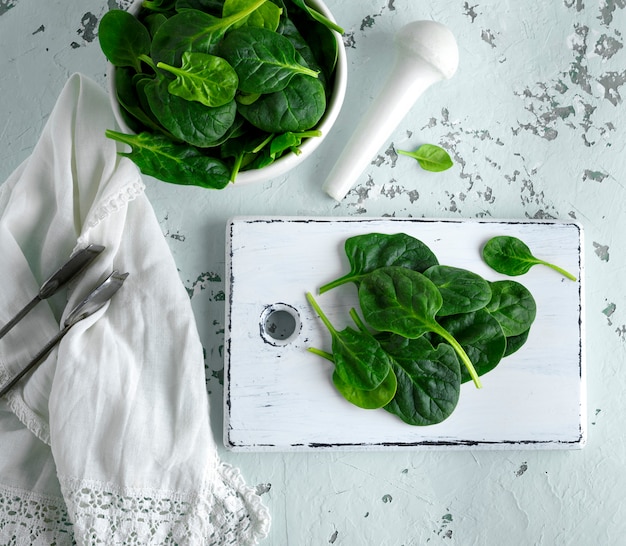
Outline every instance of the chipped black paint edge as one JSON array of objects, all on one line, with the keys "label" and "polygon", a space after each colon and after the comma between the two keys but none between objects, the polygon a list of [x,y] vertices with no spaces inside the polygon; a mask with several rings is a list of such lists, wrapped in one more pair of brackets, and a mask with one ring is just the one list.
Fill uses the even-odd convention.
[{"label": "chipped black paint edge", "polygon": [[486,450],[509,449],[513,450],[536,449],[562,449],[579,450],[584,446],[582,433],[577,440],[566,441],[548,440],[514,440],[492,441],[470,440],[444,440],[438,441],[430,440],[415,442],[348,443],[318,443],[318,442],[290,444],[289,445],[232,443],[230,447],[235,451],[268,451],[281,452],[342,450],[347,451],[375,451],[379,448],[405,450],[465,449]]},{"label": "chipped black paint edge", "polygon": [[584,231],[581,224],[574,222],[573,225],[578,231],[578,307],[579,315],[578,319],[579,345],[578,349],[579,371],[579,375],[581,390],[580,394],[579,419],[579,444],[580,448],[584,447],[587,443],[588,427],[586,373],[585,325],[584,322],[584,259]]},{"label": "chipped black paint edge", "polygon": [[418,223],[427,224],[464,224],[471,223],[488,225],[493,224],[528,225],[552,225],[566,227],[575,227],[579,233],[579,271],[581,267],[581,244],[582,226],[580,222],[572,220],[540,219],[508,219],[486,218],[417,218],[409,217],[405,218],[393,217],[366,217],[336,216],[316,217],[282,216],[277,217],[267,216],[235,216],[228,221],[230,225],[237,223],[260,224],[275,224],[282,223],[305,224],[351,223],[374,222],[386,222],[404,224]]},{"label": "chipped black paint edge", "polygon": [[577,440],[566,441],[546,440],[514,440],[492,441],[466,440],[452,440],[409,442],[383,442],[371,444],[369,443],[308,443],[307,447],[314,450],[334,449],[339,448],[345,449],[350,448],[365,448],[369,449],[377,447],[392,448],[434,448],[439,447],[444,448],[455,447],[484,448],[491,449],[495,446],[504,446],[514,448],[543,447],[548,448],[553,447],[572,446],[572,448],[578,448],[580,444],[580,438]]},{"label": "chipped black paint edge", "polygon": [[231,338],[230,333],[232,329],[232,313],[231,313],[233,301],[232,290],[234,279],[234,275],[232,265],[233,254],[231,240],[232,242],[234,227],[234,222],[232,219],[227,222],[226,235],[225,277],[227,280],[224,287],[226,294],[225,300],[228,307],[226,314],[224,338],[224,375],[223,398],[223,444],[228,449],[232,449],[237,446],[231,438],[232,426],[230,425],[231,415],[231,403],[230,394],[231,372],[230,362],[231,358]]}]

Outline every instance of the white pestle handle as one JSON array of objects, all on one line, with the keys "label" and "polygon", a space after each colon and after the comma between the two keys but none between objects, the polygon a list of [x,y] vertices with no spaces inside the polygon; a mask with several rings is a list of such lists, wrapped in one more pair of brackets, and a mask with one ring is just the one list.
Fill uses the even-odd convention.
[{"label": "white pestle handle", "polygon": [[451,31],[441,24],[433,21],[415,21],[404,26],[396,33],[395,40],[397,55],[395,65],[384,87],[357,127],[323,186],[324,190],[337,201],[341,201],[350,190],[357,179],[424,91],[435,82],[451,78],[458,67],[459,55],[456,41]]}]

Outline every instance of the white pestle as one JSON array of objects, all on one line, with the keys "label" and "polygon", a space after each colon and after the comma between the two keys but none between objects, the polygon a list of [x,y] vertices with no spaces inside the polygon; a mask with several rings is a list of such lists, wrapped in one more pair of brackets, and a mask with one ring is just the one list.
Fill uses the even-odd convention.
[{"label": "white pestle", "polygon": [[423,92],[434,83],[453,76],[458,66],[459,56],[457,44],[452,32],[442,24],[432,21],[414,21],[402,27],[395,35],[397,54],[395,65],[384,87],[357,127],[323,186],[324,191],[340,202],[350,190],[358,178]]}]

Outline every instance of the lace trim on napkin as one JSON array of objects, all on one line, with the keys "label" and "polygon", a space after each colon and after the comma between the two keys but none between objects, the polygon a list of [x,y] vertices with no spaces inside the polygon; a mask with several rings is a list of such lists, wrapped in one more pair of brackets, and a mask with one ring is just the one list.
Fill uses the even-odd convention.
[{"label": "lace trim on napkin", "polygon": [[127,206],[127,204],[135,199],[145,191],[145,185],[140,179],[129,182],[125,184],[111,196],[107,196],[98,203],[94,210],[90,211],[85,222],[84,230],[77,242],[77,248],[89,241],[88,237],[90,230],[97,226],[101,222],[113,213],[118,211]]},{"label": "lace trim on napkin", "polygon": [[[46,421],[44,420],[33,411],[13,389],[5,395],[6,402],[11,410],[22,423],[29,430],[38,438],[43,442],[50,445],[50,438],[49,427]],[[11,377],[0,361],[0,385],[5,383]]]},{"label": "lace trim on napkin", "polygon": [[220,464],[216,481],[204,489],[192,494],[169,491],[121,488],[113,484],[65,478],[59,479],[74,526],[75,537],[79,544],[104,544],[108,546],[186,545],[193,546],[253,546],[268,535],[270,520],[269,514],[254,491],[246,486],[238,470],[226,464]]},{"label": "lace trim on napkin", "polygon": [[32,492],[0,485],[0,543],[4,546],[64,546],[74,544],[72,527],[62,499],[42,496]]}]

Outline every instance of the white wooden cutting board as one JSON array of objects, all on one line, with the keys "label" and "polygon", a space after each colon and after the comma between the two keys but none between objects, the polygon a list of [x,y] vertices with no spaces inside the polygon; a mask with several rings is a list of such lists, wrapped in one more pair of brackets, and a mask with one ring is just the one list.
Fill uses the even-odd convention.
[{"label": "white wooden cutting board", "polygon": [[[227,281],[224,442],[229,449],[255,451],[462,448],[470,449],[581,448],[586,442],[586,401],[584,356],[582,228],[576,223],[532,221],[503,221],[274,217],[237,217],[227,225]],[[346,238],[371,232],[388,233],[407,233],[425,242],[443,264],[469,269],[492,281],[506,278],[484,265],[479,252],[488,239],[497,235],[513,235],[525,241],[535,255],[567,269],[580,279],[573,283],[547,267],[535,266],[523,277],[514,277],[531,291],[537,303],[537,316],[527,343],[516,353],[504,359],[496,369],[481,377],[483,388],[477,390],[471,382],[462,385],[460,400],[455,412],[445,422],[427,427],[411,427],[384,410],[362,410],[348,403],[337,393],[331,382],[332,364],[306,350],[311,346],[330,351],[330,336],[305,299],[305,292],[310,291],[338,330],[349,324],[348,311],[355,303],[355,285],[345,285],[318,296],[317,288],[350,270],[343,249]]]}]

